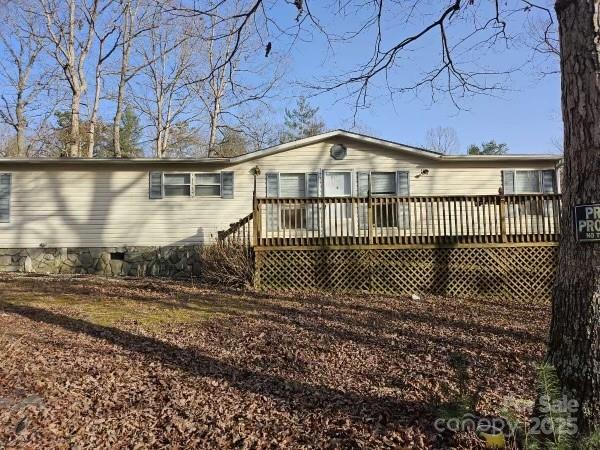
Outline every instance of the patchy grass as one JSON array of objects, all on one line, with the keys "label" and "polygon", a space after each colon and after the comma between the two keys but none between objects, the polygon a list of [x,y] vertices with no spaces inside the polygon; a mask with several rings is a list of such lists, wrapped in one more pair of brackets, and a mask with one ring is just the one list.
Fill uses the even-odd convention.
[{"label": "patchy grass", "polygon": [[463,398],[480,415],[499,415],[507,398],[530,400],[534,397],[535,364],[543,359],[549,316],[548,305],[528,305],[507,300],[490,301],[431,297],[417,301],[398,297],[284,294],[270,294],[216,289],[185,282],[134,279],[118,280],[84,277],[0,275],[0,448],[146,448],[476,448],[480,444],[471,434],[438,433],[432,424],[445,408]]},{"label": "patchy grass", "polygon": [[[163,283],[151,281],[145,283],[89,277],[25,277],[13,276],[0,281],[0,306],[19,306],[43,309],[49,311],[59,312],[86,320],[93,324],[107,326],[129,322],[147,328],[168,325],[198,322],[220,314],[226,314],[240,307],[234,303],[214,305],[192,300],[192,293],[179,289],[170,290],[168,281]],[[68,288],[64,289],[64,282],[68,282]]]}]

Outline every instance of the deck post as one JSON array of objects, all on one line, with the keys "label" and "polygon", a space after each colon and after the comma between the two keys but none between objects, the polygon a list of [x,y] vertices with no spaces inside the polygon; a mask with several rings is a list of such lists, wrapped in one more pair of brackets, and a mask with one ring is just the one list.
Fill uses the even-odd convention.
[{"label": "deck post", "polygon": [[506,244],[507,240],[506,219],[507,212],[506,205],[506,200],[504,195],[499,195],[499,204],[500,222],[501,242]]},{"label": "deck post", "polygon": [[258,245],[259,239],[259,235],[258,235],[260,228],[260,213],[257,195],[257,172],[255,169],[254,176],[253,203],[252,205],[253,217],[253,227],[252,246],[255,247]]},{"label": "deck post", "polygon": [[368,241],[369,245],[373,245],[374,235],[374,231],[373,203],[372,198],[371,191],[369,188],[368,195],[368,216],[367,214],[368,220]]}]

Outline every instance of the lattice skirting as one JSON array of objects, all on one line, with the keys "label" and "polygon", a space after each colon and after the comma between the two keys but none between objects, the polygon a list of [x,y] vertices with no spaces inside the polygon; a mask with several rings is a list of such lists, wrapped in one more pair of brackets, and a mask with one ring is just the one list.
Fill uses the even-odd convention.
[{"label": "lattice skirting", "polygon": [[557,247],[547,246],[521,246],[515,247],[453,248],[422,248],[324,249],[262,250],[256,252],[256,265],[255,280],[256,288],[289,291],[329,290],[347,292],[364,292],[394,294],[433,294],[451,296],[510,297],[526,300],[545,300],[550,299],[557,258]]}]

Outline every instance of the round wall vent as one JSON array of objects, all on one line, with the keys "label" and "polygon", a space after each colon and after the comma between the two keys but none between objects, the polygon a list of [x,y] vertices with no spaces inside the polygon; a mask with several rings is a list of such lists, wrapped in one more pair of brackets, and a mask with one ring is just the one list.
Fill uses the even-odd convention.
[{"label": "round wall vent", "polygon": [[345,158],[347,154],[347,147],[341,144],[336,144],[331,147],[330,152],[332,158],[336,160],[341,160]]}]

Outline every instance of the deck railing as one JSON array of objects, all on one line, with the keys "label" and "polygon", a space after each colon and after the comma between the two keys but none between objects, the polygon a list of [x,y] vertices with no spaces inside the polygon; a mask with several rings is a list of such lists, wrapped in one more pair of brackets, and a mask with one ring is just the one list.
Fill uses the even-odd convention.
[{"label": "deck railing", "polygon": [[252,244],[253,220],[254,212],[252,212],[235,223],[231,223],[229,229],[218,232],[218,241],[227,245],[240,245],[249,249]]},{"label": "deck railing", "polygon": [[508,243],[527,242],[557,242],[560,232],[561,196],[557,194],[533,194],[527,195],[429,196],[394,197],[337,197],[315,198],[255,198],[253,215],[254,219],[253,233],[255,246],[367,245],[416,245]]}]

